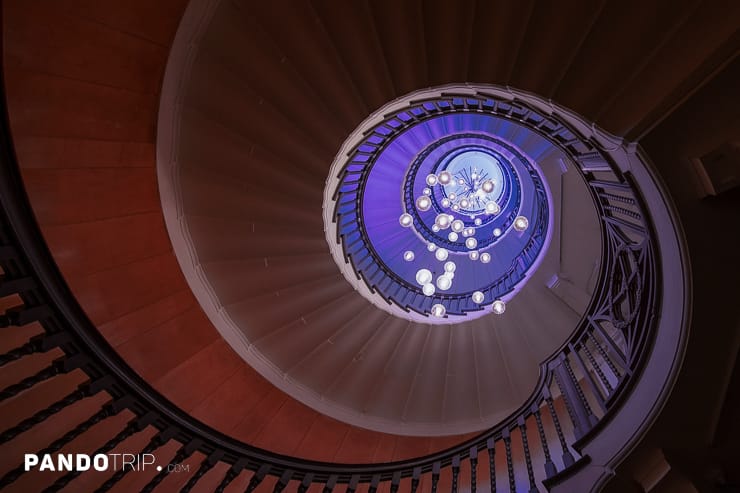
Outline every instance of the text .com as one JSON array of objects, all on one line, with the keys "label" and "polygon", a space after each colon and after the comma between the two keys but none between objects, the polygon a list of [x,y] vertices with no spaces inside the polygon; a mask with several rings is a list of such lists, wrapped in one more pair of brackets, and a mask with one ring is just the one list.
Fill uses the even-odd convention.
[{"label": "text .com", "polygon": [[158,471],[165,469],[169,472],[189,472],[189,464],[178,464],[156,465],[156,457],[152,454],[110,453],[112,454],[97,454],[92,456],[85,454],[46,454],[42,455],[24,454],[24,471],[72,471],[81,472],[90,470],[101,471],[111,470],[116,471],[122,470],[127,471],[145,471],[149,468],[154,468]]}]

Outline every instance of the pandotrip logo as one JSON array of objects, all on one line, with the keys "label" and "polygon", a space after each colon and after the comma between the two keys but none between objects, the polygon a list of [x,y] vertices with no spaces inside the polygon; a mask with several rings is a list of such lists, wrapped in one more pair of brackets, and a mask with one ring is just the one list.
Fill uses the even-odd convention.
[{"label": "pandotrip logo", "polygon": [[168,473],[175,472],[189,472],[190,468],[189,464],[175,464],[157,465],[155,454],[135,454],[121,453],[89,455],[85,454],[68,454],[24,454],[24,471],[64,471],[68,472],[103,471],[144,471],[153,468],[160,472],[165,468]]}]

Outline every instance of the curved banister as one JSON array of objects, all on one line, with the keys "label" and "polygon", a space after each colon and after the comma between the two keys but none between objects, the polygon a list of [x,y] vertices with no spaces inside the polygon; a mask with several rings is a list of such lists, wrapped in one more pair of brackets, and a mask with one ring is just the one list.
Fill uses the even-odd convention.
[{"label": "curved banister", "polygon": [[[572,453],[599,430],[618,409],[649,354],[656,327],[655,318],[661,294],[659,256],[648,211],[630,172],[620,171],[599,139],[583,135],[569,124],[571,116],[553,109],[546,114],[526,101],[526,94],[471,88],[470,93],[439,93],[434,96],[449,99],[449,105],[435,107],[434,111],[474,111],[484,106],[492,108],[497,115],[531,126],[572,157],[589,187],[602,224],[602,263],[596,290],[587,310],[569,339],[541,365],[538,383],[528,399],[506,419],[473,438],[448,449],[419,458],[383,464],[340,464],[311,461],[272,453],[233,439],[194,419],[170,402],[137,375],[104,339],[76,301],[51,256],[33,216],[14,154],[7,115],[3,115],[0,143],[1,160],[0,189],[2,216],[0,223],[0,261],[4,274],[0,286],[1,295],[18,294],[24,305],[7,311],[0,319],[0,326],[15,326],[38,320],[46,332],[22,347],[0,356],[0,366],[30,354],[59,347],[66,355],[38,374],[25,376],[18,383],[0,391],[0,400],[11,398],[42,381],[79,368],[90,380],[71,396],[0,433],[0,442],[9,441],[63,408],[105,390],[113,400],[46,449],[52,452],[107,418],[127,408],[137,417],[99,450],[107,450],[151,424],[159,430],[145,450],[154,450],[171,441],[180,442],[174,461],[181,461],[198,451],[206,457],[186,485],[185,492],[219,461],[231,466],[222,481],[219,492],[245,468],[255,472],[250,483],[253,489],[268,475],[276,478],[276,492],[292,481],[301,482],[300,492],[319,482],[330,492],[336,484],[347,483],[352,491],[361,483],[369,484],[372,491],[384,482],[397,489],[401,479],[411,478],[411,491],[415,490],[422,474],[430,473],[435,486],[442,469],[451,468],[454,492],[458,485],[461,460],[471,463],[471,484],[477,484],[478,453],[488,451],[490,481],[495,481],[495,444],[504,442],[508,480],[513,492],[516,488],[515,469],[522,467],[512,459],[512,432],[518,430],[525,457],[524,464],[529,491],[537,491],[531,448],[544,453],[543,467],[550,482],[587,460],[576,461]],[[13,482],[24,472],[18,467],[0,478],[0,488]],[[558,439],[548,440],[542,415],[548,416]],[[49,491],[56,491],[75,478],[69,475],[58,479]],[[107,491],[126,473],[118,472],[100,488]],[[167,471],[154,476],[146,490],[155,489]],[[561,422],[568,421],[574,430],[574,440],[566,436]],[[559,469],[552,458],[559,449],[562,455]]]}]

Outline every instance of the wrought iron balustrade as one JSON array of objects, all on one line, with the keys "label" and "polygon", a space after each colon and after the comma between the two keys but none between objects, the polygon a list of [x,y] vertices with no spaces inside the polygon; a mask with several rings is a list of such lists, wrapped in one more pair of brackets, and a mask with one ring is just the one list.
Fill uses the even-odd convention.
[{"label": "wrought iron balustrade", "polygon": [[[275,454],[232,439],[187,415],[157,392],[121,359],[83,312],[57,268],[34,219],[16,162],[6,116],[1,127],[0,220],[0,296],[19,300],[18,305],[0,314],[0,330],[6,333],[36,321],[44,332],[0,356],[0,371],[9,372],[17,381],[0,391],[0,401],[24,398],[24,391],[77,369],[85,373],[89,380],[64,398],[13,423],[2,423],[0,443],[15,441],[55,414],[104,392],[109,401],[70,430],[60,430],[60,436],[37,454],[54,453],[79,436],[110,425],[112,417],[128,410],[134,417],[94,454],[108,452],[125,440],[153,426],[158,431],[138,453],[153,453],[174,442],[178,448],[171,462],[180,462],[199,452],[204,458],[181,491],[190,491],[207,472],[221,462],[229,466],[216,491],[223,491],[243,470],[251,471],[248,492],[272,476],[275,493],[289,487],[303,493],[316,483],[327,493],[344,484],[350,493],[362,486],[373,492],[386,483],[391,491],[439,490],[442,474],[448,474],[453,493],[465,482],[473,492],[485,480],[493,491],[538,491],[577,471],[589,458],[578,451],[617,413],[650,350],[655,330],[656,307],[660,296],[658,249],[653,237],[650,217],[631,174],[620,172],[603,149],[568,125],[556,112],[546,115],[516,98],[509,100],[482,93],[444,95],[447,104],[420,102],[397,121],[400,127],[430,112],[486,110],[532,127],[566,152],[577,164],[592,193],[602,225],[602,263],[596,290],[585,315],[566,342],[540,366],[540,378],[534,391],[518,410],[494,427],[447,450],[411,460],[380,464],[343,464],[316,462]],[[62,350],[63,356],[35,374],[17,374],[16,361],[54,349]],[[25,473],[22,463],[0,477],[0,489],[11,484]],[[59,491],[76,478],[78,472],[70,472],[51,483],[45,491]],[[130,471],[120,470],[101,483],[96,491],[108,491]],[[143,491],[155,491],[169,471],[163,470],[152,478]],[[524,457],[514,457],[519,449]]]}]

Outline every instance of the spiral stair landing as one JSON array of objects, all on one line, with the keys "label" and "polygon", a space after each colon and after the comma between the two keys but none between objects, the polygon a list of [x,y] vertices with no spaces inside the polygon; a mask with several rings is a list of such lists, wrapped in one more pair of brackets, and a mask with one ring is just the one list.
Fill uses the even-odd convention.
[{"label": "spiral stair landing", "polygon": [[[379,461],[408,457],[451,445],[462,438],[399,438],[347,427],[295,403],[244,366],[218,336],[190,295],[172,254],[159,210],[154,169],[154,137],[159,86],[171,40],[184,5],[180,2],[128,4],[117,11],[108,6],[77,2],[3,3],[5,76],[14,138],[26,186],[38,220],[55,259],[87,313],[131,365],[176,404],[233,435],[269,449],[297,453],[295,435],[313,446],[299,449],[328,460]],[[733,17],[720,7],[689,3],[649,17],[641,16],[639,7],[599,5],[579,19],[564,11],[545,12],[533,3],[495,12],[497,16],[510,19],[491,35],[482,20],[484,5],[450,23],[441,6],[408,4],[384,24],[381,4],[366,8],[369,16],[348,13],[353,21],[383,35],[368,41],[306,4],[308,18],[286,13],[279,19],[265,15],[262,19],[286,43],[304,49],[294,68],[332,63],[343,74],[352,73],[353,97],[339,101],[331,97],[346,85],[317,83],[329,103],[364,115],[396,95],[423,86],[455,80],[477,80],[514,85],[551,96],[620,135],[640,136],[693,85],[713,70],[711,61],[720,58],[733,34]],[[105,398],[99,395],[82,407],[69,408],[18,440],[2,447],[5,458],[28,446],[36,450],[54,438],[57,429],[72,426]],[[29,402],[42,408],[80,383],[83,375],[74,373],[29,391],[30,401],[2,403],[3,417],[30,414]],[[520,50],[507,50],[487,64],[483,48],[473,48],[467,60],[455,56],[455,44],[465,40],[472,46],[492,46],[484,36],[517,41]],[[351,64],[361,58],[347,54],[356,49],[388,67],[386,82],[376,86],[365,77],[368,67]],[[19,373],[45,367],[58,353],[44,353],[12,364]],[[620,45],[619,22],[634,28],[635,19],[645,36],[630,46]],[[3,349],[15,347],[40,328],[32,325],[3,340]],[[244,435],[235,432],[233,407],[255,409],[245,418]],[[436,25],[451,39],[423,41],[422,33]],[[302,425],[281,439],[277,432],[285,421]],[[127,478],[115,488],[124,492],[147,478]],[[399,39],[413,57],[419,65],[404,64],[408,54],[393,48]],[[77,446],[93,449],[100,438],[82,436]],[[101,479],[92,475],[78,479],[77,486],[98,484]],[[324,19],[319,36],[310,29],[314,15]],[[679,57],[676,48],[692,39],[692,51]],[[529,19],[520,37],[511,35],[521,18]],[[551,32],[548,43],[536,42],[539,37],[524,34]],[[336,55],[330,63],[322,56],[331,45]],[[235,490],[249,482],[246,473],[233,484]],[[584,97],[578,89],[583,79],[591,81]],[[243,389],[256,389],[263,397],[254,403],[254,390],[247,396]],[[654,26],[674,25],[665,36]],[[612,69],[610,58],[620,59],[622,65]],[[127,417],[121,415],[111,426],[111,431]],[[420,10],[426,23],[413,22]],[[669,65],[672,77],[659,77]],[[16,304],[16,299],[3,299],[4,306]],[[359,121],[343,121],[349,130]],[[613,57],[603,56],[603,49],[612,49]],[[206,481],[199,491],[211,491]],[[178,478],[168,478],[173,489]],[[280,31],[286,21],[292,29]],[[346,444],[359,444],[352,452]],[[217,389],[212,393],[193,389]]]}]

